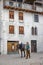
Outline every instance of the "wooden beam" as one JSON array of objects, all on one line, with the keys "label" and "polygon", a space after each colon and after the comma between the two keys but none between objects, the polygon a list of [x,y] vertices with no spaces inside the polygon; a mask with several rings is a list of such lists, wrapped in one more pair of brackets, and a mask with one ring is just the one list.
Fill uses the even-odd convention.
[{"label": "wooden beam", "polygon": [[33,13],[39,14],[43,15],[43,12],[39,12],[35,10],[31,10],[19,8],[12,7],[8,6],[4,6],[4,9],[10,9],[14,10],[23,11]]}]

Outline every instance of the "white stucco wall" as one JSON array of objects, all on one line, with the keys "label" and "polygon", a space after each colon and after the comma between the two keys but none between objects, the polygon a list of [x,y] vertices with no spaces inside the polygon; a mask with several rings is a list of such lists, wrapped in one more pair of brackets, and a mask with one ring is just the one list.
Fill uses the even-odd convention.
[{"label": "white stucco wall", "polygon": [[43,10],[43,6],[36,6],[36,10],[42,12]]},{"label": "white stucco wall", "polygon": [[[14,10],[14,19],[13,23],[10,19],[9,21],[9,10],[5,9],[2,9],[1,13],[3,14],[1,14],[2,18],[1,16],[2,26],[2,35],[1,48],[1,53],[3,54],[7,54],[7,43],[8,39],[10,42],[10,40],[15,41],[21,41],[25,44],[28,40],[30,44],[30,48],[31,46],[31,40],[37,40],[37,52],[42,52],[43,50],[43,15],[39,15],[39,22],[34,22],[34,14],[32,13],[23,12],[23,23],[20,23],[19,18],[19,12],[18,14],[19,11]],[[31,34],[31,30],[32,26],[35,27],[37,27],[38,33],[38,35],[34,36]],[[9,34],[9,25],[14,25],[15,27],[15,34]],[[24,35],[20,35],[19,32],[19,26],[24,26]]]},{"label": "white stucco wall", "polygon": [[[23,13],[24,16],[23,23],[20,23],[18,16],[19,18],[18,13],[18,11],[14,11],[14,22],[9,22],[9,11],[7,10],[3,10],[2,14],[3,12],[2,16],[3,26],[3,31],[5,32],[3,32],[4,46],[4,53],[7,53],[7,42],[8,40],[12,40],[15,41],[13,40],[18,41],[23,41],[21,42],[26,43],[28,40],[30,44],[31,44],[31,40],[37,40],[37,50],[38,52],[43,51],[43,45],[42,47],[43,43],[43,16],[41,15],[39,15],[39,22],[34,22],[34,14],[23,12],[24,14]],[[32,25],[33,27],[37,27],[38,31],[38,35],[34,36],[33,37],[31,33],[31,29]],[[15,34],[9,34],[9,25],[14,25],[15,27]],[[19,35],[19,25],[22,26],[24,26],[24,35]],[[30,46],[31,46],[31,45],[30,45]]]}]

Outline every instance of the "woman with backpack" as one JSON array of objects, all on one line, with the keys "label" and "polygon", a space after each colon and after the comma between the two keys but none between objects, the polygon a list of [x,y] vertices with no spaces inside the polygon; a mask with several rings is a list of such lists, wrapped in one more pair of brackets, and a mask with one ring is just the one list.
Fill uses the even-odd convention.
[{"label": "woman with backpack", "polygon": [[30,49],[29,42],[27,42],[26,45],[26,59],[28,59],[28,55],[30,59]]}]

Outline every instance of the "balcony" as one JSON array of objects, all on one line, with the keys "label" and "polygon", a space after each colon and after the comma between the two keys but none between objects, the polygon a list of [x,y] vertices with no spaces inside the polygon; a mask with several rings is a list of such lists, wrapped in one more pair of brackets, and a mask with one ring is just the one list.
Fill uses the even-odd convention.
[{"label": "balcony", "polygon": [[4,5],[3,3],[4,8],[7,7],[19,8],[24,9],[33,10],[34,9],[32,5],[24,3],[17,2],[9,1],[4,1]]},{"label": "balcony", "polygon": [[4,1],[3,7],[4,6],[5,8],[5,6],[9,7],[7,6],[12,7],[16,7],[17,3],[16,5],[16,2],[8,1]]},{"label": "balcony", "polygon": [[[24,3],[17,2],[11,1],[4,1],[3,7],[6,8],[10,9],[9,8],[15,9],[19,9],[28,10],[33,12],[34,11],[39,12],[43,12],[43,7],[42,10],[39,6],[38,10],[37,7],[37,5],[33,4],[35,5],[32,5]],[[39,8],[41,9],[39,10],[38,11]]]}]

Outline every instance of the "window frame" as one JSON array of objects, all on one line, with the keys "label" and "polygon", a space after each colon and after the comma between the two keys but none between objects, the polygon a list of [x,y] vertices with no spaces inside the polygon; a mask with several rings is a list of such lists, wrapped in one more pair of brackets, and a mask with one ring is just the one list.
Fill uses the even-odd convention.
[{"label": "window frame", "polygon": [[36,34],[35,33],[34,31],[35,31],[34,27],[32,27],[32,35]]},{"label": "window frame", "polygon": [[[24,26],[19,26],[19,34],[24,34]],[[20,30],[21,27],[22,30]]]},{"label": "window frame", "polygon": [[23,20],[23,12],[19,12],[19,20]]},{"label": "window frame", "polygon": [[32,35],[37,35],[37,27],[32,27]]},{"label": "window frame", "polygon": [[9,11],[9,19],[14,19],[14,11]]},{"label": "window frame", "polygon": [[[9,25],[9,34],[14,34],[14,25]],[[11,31],[10,29],[11,26]]]},{"label": "window frame", "polygon": [[34,22],[39,22],[39,15],[38,14],[34,14]]},{"label": "window frame", "polygon": [[37,35],[37,27],[35,27],[35,35]]}]

